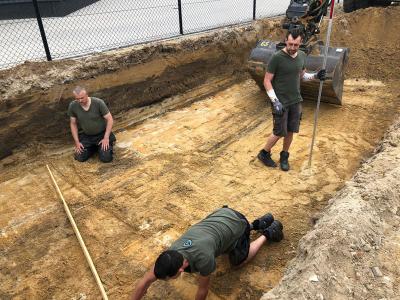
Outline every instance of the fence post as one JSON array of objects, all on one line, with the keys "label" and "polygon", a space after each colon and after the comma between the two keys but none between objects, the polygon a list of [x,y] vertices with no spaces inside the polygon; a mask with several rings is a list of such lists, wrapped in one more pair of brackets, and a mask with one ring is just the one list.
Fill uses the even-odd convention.
[{"label": "fence post", "polygon": [[182,13],[182,9],[181,0],[178,0],[178,8],[179,20],[180,34],[182,35],[184,34],[183,31]]},{"label": "fence post", "polygon": [[42,40],[46,54],[47,59],[48,61],[52,61],[52,59],[49,48],[46,36],[43,25],[42,20],[39,9],[38,5],[37,0],[33,0],[33,4],[35,11],[36,16]]},{"label": "fence post", "polygon": [[253,20],[256,20],[256,0],[253,0]]}]

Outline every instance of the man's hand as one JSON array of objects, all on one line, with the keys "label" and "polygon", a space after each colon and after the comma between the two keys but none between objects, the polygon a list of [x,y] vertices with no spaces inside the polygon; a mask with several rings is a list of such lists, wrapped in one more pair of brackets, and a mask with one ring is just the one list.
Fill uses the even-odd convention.
[{"label": "man's hand", "polygon": [[81,154],[83,152],[84,148],[84,146],[79,142],[75,144],[75,152],[79,154]]},{"label": "man's hand", "polygon": [[284,110],[283,106],[277,98],[272,101],[271,100],[273,108],[273,112],[278,115],[282,115],[283,114],[283,110]]},{"label": "man's hand", "polygon": [[104,151],[107,151],[109,148],[109,138],[104,137],[99,143],[98,145],[101,145],[101,149]]},{"label": "man's hand", "polygon": [[271,88],[272,89],[267,90],[267,94],[269,97],[271,101],[273,108],[273,113],[278,115],[282,115],[283,113],[283,106],[277,97],[273,89]]},{"label": "man's hand", "polygon": [[315,78],[320,80],[321,81],[327,80],[326,79],[326,71],[327,70],[323,69],[319,71],[318,72],[315,76]]}]

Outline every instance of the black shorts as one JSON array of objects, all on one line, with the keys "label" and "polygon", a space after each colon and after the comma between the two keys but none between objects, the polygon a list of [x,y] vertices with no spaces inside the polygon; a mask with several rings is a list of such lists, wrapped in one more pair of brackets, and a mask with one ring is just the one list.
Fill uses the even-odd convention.
[{"label": "black shorts", "polygon": [[299,132],[300,122],[302,114],[302,107],[301,103],[296,103],[286,107],[282,115],[278,115],[273,113],[273,134],[276,136],[285,137],[288,132],[292,132],[297,133]]},{"label": "black shorts", "polygon": [[229,257],[230,264],[234,266],[237,266],[244,262],[248,256],[250,247],[250,225],[248,221],[244,215],[232,209],[239,218],[245,220],[247,224],[245,231],[242,236],[238,239],[234,248],[228,253]]}]

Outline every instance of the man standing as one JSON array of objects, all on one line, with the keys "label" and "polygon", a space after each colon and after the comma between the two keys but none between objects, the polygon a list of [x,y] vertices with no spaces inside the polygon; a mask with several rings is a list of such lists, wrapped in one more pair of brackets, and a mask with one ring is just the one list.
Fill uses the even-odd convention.
[{"label": "man standing", "polygon": [[[254,221],[250,224],[242,214],[225,206],[217,210],[198,223],[190,227],[187,232],[171,245],[169,250],[162,252],[157,259],[153,267],[139,280],[133,293],[131,299],[136,300],[141,299],[146,292],[150,285],[158,279],[167,280],[178,278],[182,272],[199,273],[198,282],[198,287],[195,299],[201,300],[207,297],[210,280],[210,275],[216,268],[216,257],[222,254],[228,254],[231,265],[236,266],[242,265],[253,258],[263,244],[268,240],[274,242],[280,242],[283,238],[283,227],[281,223],[273,218],[272,214],[268,214]],[[250,243],[250,230],[257,230],[263,234],[254,241]]]},{"label": "man standing", "polygon": [[103,100],[93,97],[89,97],[85,89],[81,87],[77,87],[72,91],[76,100],[71,102],[68,109],[68,115],[70,118],[70,125],[71,131],[75,144],[75,159],[81,162],[85,161],[97,151],[99,155],[99,159],[103,162],[111,162],[113,158],[113,144],[116,140],[114,135],[112,132],[113,120],[112,116]]},{"label": "man standing", "polygon": [[302,41],[302,37],[298,31],[288,31],[285,42],[286,46],[281,50],[275,53],[272,57],[268,65],[264,80],[264,85],[271,102],[273,118],[273,132],[268,138],[265,147],[258,153],[258,159],[264,163],[267,167],[276,167],[277,165],[271,157],[271,149],[281,137],[284,137],[283,142],[283,148],[280,154],[280,168],[284,171],[289,171],[289,149],[293,139],[293,133],[298,133],[299,129],[302,111],[301,103],[302,99],[300,92],[300,77],[304,80],[312,80],[314,79],[325,80],[325,70],[321,70],[317,73],[306,73],[305,66],[306,54],[299,49]]}]

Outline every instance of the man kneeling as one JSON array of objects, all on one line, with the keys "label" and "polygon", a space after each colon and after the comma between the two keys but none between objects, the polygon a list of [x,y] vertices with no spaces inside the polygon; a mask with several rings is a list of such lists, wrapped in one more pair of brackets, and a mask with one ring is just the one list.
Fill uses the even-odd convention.
[{"label": "man kneeling", "polygon": [[96,152],[98,152],[100,161],[107,163],[112,161],[113,157],[113,145],[116,140],[115,136],[112,132],[113,120],[112,116],[108,108],[102,99],[88,96],[86,89],[78,86],[73,91],[75,100],[70,103],[68,110],[68,114],[70,118],[70,126],[75,145],[75,159],[80,162],[83,162],[87,160]]},{"label": "man kneeling", "polygon": [[[250,224],[242,214],[234,210],[226,207],[217,210],[198,223],[190,227],[187,232],[171,245],[169,250],[162,252],[157,259],[154,265],[143,277],[137,284],[131,299],[135,300],[141,299],[146,292],[150,285],[158,279],[168,280],[178,278],[182,272],[199,273],[198,289],[196,295],[196,300],[206,299],[210,280],[210,275],[216,268],[216,257],[222,254],[228,254],[231,265],[236,266],[242,265],[253,258],[263,244],[267,241],[278,242],[283,239],[283,225],[269,213],[254,221]],[[250,230],[257,230],[263,234],[250,244]]]}]

